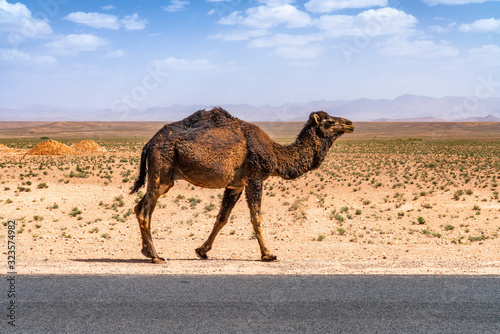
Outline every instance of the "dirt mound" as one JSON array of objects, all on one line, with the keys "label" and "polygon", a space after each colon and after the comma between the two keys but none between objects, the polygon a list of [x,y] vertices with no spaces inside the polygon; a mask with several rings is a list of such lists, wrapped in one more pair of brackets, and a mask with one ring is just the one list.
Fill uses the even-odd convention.
[{"label": "dirt mound", "polygon": [[13,149],[5,145],[1,144],[0,145],[0,151],[12,151]]},{"label": "dirt mound", "polygon": [[48,140],[39,144],[35,147],[27,152],[26,154],[31,155],[73,155],[78,154],[74,149],[62,143],[58,142],[54,140]]},{"label": "dirt mound", "polygon": [[86,153],[90,153],[105,152],[106,150],[101,146],[95,142],[91,140],[83,140],[71,146],[76,152],[81,154]]}]

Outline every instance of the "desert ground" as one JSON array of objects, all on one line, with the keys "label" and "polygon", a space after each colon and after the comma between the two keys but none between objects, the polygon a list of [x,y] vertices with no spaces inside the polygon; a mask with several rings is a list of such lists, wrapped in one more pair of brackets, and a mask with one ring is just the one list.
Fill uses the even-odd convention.
[{"label": "desert ground", "polygon": [[[263,227],[267,245],[279,261],[266,263],[260,261],[260,251],[252,229],[244,195],[238,202],[227,224],[217,238],[207,260],[199,260],[193,250],[202,244],[212,228],[222,197],[223,189],[202,189],[180,180],[158,203],[152,219],[153,238],[157,250],[168,262],[154,265],[140,253],[141,238],[133,207],[146,190],[133,195],[128,194],[137,174],[142,146],[163,124],[158,122],[114,123],[28,122],[0,122],[0,240],[3,256],[2,266],[7,270],[8,220],[16,220],[16,271],[21,274],[466,274],[500,274],[500,204],[498,183],[500,179],[500,123],[355,123],[355,133],[343,136],[335,142],[321,167],[293,181],[271,178],[265,182],[263,205]],[[106,151],[73,155],[28,155],[28,151],[47,138],[70,145],[87,138],[102,146]],[[284,144],[292,142],[301,128],[302,123],[258,123],[276,141]]]}]

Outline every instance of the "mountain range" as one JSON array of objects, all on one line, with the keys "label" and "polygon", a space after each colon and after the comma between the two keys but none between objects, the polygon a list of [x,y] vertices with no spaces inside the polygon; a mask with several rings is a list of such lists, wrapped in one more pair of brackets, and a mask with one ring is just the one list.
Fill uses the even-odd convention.
[{"label": "mountain range", "polygon": [[[340,116],[356,121],[399,122],[500,122],[500,98],[496,97],[483,98],[469,97],[448,97],[438,98],[412,95],[406,94],[392,100],[386,99],[366,99],[327,101],[313,101],[305,103],[289,103],[278,106],[265,105],[257,107],[246,104],[233,104],[219,105],[235,116],[248,121],[304,121],[312,111],[323,110],[334,116]],[[158,106],[145,109],[116,110],[106,109],[68,108],[39,105],[32,105],[22,109],[0,108],[0,121],[172,121],[179,120],[198,110],[213,107],[210,105],[175,105],[164,107]]]}]

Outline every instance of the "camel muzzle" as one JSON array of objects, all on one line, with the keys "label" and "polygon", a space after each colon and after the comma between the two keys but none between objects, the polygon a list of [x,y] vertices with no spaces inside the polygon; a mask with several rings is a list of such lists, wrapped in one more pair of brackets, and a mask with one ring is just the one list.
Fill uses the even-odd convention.
[{"label": "camel muzzle", "polygon": [[347,133],[352,133],[354,130],[354,126],[350,125],[348,126],[344,126],[344,132]]},{"label": "camel muzzle", "polygon": [[354,130],[355,129],[351,121],[347,120],[346,119],[343,125],[343,129],[345,133],[352,133]]}]

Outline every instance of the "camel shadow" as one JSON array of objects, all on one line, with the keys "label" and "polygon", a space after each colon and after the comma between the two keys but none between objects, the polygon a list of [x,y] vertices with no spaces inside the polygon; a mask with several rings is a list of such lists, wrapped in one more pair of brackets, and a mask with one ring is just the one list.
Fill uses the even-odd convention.
[{"label": "camel shadow", "polygon": [[[131,264],[138,263],[151,263],[151,260],[146,258],[142,259],[126,259],[104,258],[90,258],[88,259],[71,259],[71,261],[87,263],[127,263]],[[166,259],[167,263],[170,262],[175,262],[194,261],[204,263],[204,262],[219,261],[242,262],[262,262],[261,260],[247,259],[242,259],[220,258],[210,258],[205,260],[201,260],[197,258],[182,258],[180,259]]]},{"label": "camel shadow", "polygon": [[137,263],[141,263],[148,262],[148,260],[146,259],[124,259],[104,258],[90,258],[88,259],[71,259],[71,261],[89,263]]}]

